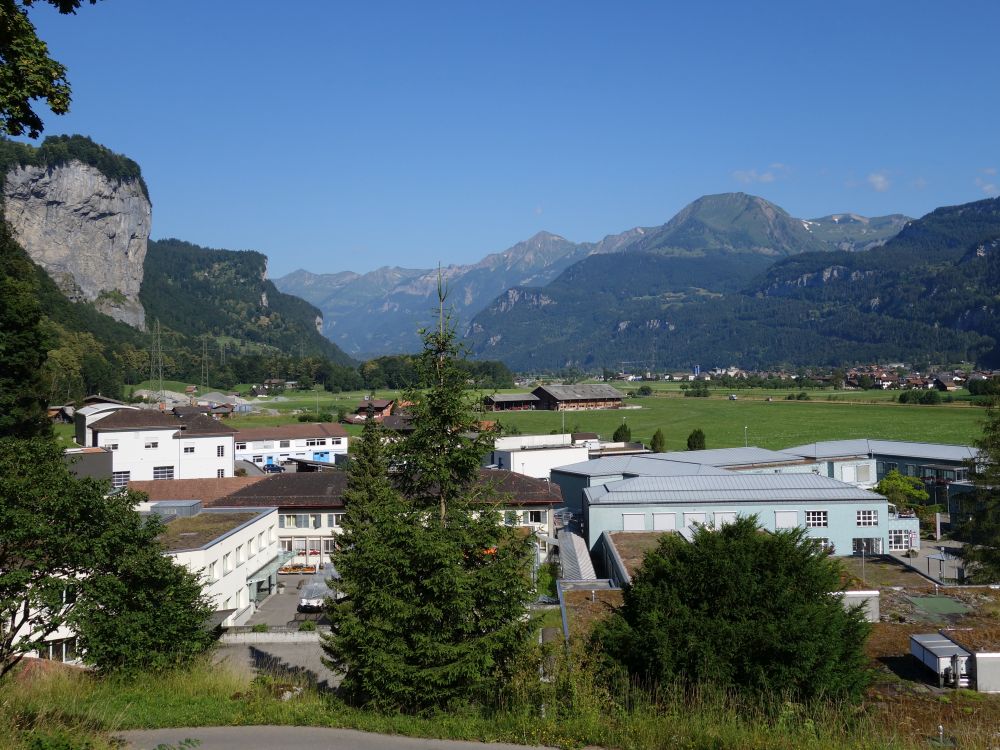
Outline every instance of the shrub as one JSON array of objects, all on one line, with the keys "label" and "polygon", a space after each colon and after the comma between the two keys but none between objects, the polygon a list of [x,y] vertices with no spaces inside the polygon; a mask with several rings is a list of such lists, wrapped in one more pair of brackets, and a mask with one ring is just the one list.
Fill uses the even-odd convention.
[{"label": "shrub", "polygon": [[252,626],[251,631],[255,633],[264,633],[268,632],[269,626],[265,623],[259,623]]},{"label": "shrub", "polygon": [[311,620],[305,620],[300,623],[298,628],[299,632],[313,632],[317,630],[317,626],[315,621]]}]

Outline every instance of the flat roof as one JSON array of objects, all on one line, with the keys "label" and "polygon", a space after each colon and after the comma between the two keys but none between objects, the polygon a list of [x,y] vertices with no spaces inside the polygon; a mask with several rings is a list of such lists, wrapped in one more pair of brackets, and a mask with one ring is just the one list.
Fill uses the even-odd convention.
[{"label": "flat roof", "polygon": [[969,652],[948,638],[938,633],[931,633],[927,634],[912,634],[911,639],[938,658],[949,658],[952,656],[970,656]]},{"label": "flat roof", "polygon": [[875,455],[899,457],[909,457],[930,460],[962,462],[976,457],[978,451],[973,447],[962,445],[871,439],[858,439],[815,442],[783,449],[787,453],[814,458],[828,458],[861,455]]},{"label": "flat roof", "polygon": [[641,565],[647,552],[656,548],[664,535],[677,533],[674,531],[663,530],[665,531],[609,531],[608,535],[630,579]]},{"label": "flat roof", "polygon": [[349,434],[341,425],[333,423],[295,423],[297,424],[237,430],[235,436],[235,440],[240,442],[251,441],[337,437],[345,437]]},{"label": "flat roof", "polygon": [[985,653],[983,652],[994,653],[1000,652],[1000,626],[993,626],[989,627],[957,628],[942,629],[940,633],[953,641],[958,645],[972,652]]},{"label": "flat roof", "polygon": [[765,474],[742,474],[730,473],[725,475],[689,476],[647,476],[611,482],[584,490],[590,505],[662,505],[678,503],[687,504],[729,504],[809,501],[820,502],[885,502],[885,497],[837,480],[811,473]]},{"label": "flat roof", "polygon": [[229,509],[207,509],[193,516],[175,518],[166,523],[166,529],[157,537],[167,552],[201,549],[228,535],[265,514],[265,510],[252,511]]},{"label": "flat roof", "polygon": [[637,455],[607,456],[573,464],[556,467],[551,471],[584,476],[630,475],[635,477],[642,476],[674,476],[711,474],[720,475],[733,473],[724,469],[691,461],[687,461],[663,458],[666,454],[642,454]]}]

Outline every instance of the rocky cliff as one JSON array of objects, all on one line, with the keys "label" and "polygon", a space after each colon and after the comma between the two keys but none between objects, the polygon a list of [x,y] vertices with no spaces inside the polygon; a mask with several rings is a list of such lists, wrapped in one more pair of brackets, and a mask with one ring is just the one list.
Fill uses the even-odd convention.
[{"label": "rocky cliff", "polygon": [[112,317],[140,329],[145,328],[145,312],[138,299],[151,224],[151,205],[139,180],[110,178],[95,167],[75,160],[56,166],[21,165],[12,167],[6,174],[4,184],[4,215],[19,242],[37,264],[44,268],[66,295],[73,301],[92,301],[98,309]]}]

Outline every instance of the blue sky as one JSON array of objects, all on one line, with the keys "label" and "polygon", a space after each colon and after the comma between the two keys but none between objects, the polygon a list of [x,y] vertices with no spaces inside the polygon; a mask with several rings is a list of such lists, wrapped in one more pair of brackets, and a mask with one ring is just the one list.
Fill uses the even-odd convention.
[{"label": "blue sky", "polygon": [[936,207],[980,199],[1000,193],[1000,104],[995,31],[1000,27],[1000,2],[776,2],[410,2],[105,0],[66,18],[38,5],[30,14],[54,56],[68,66],[75,99],[70,115],[46,117],[46,134],[83,133],[139,162],[153,198],[153,238],[175,237],[211,247],[260,250],[269,256],[272,277],[300,268],[320,272],[471,262],[545,229],[579,242],[638,226],[659,225],[700,195],[741,190],[768,198],[796,216],[810,218],[835,212],[923,214]]}]

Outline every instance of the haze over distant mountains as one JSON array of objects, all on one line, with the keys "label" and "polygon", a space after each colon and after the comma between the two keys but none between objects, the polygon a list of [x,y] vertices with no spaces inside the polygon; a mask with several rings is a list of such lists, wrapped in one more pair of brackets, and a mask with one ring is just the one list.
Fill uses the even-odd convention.
[{"label": "haze over distant mountains", "polygon": [[[910,219],[900,215],[870,218],[849,214],[837,214],[817,219],[798,220],[764,199],[740,193],[702,196],[662,226],[630,229],[595,242],[576,243],[544,231],[500,253],[492,254],[473,265],[449,265],[441,269],[459,330],[464,330],[469,322],[508,291],[516,297],[519,289],[544,287],[568,271],[575,278],[635,273],[665,278],[665,289],[680,292],[694,287],[710,291],[734,290],[781,258],[801,253],[870,248],[893,236]],[[436,307],[438,269],[413,269],[386,267],[361,275],[350,271],[319,275],[302,269],[273,280],[279,290],[302,297],[323,310],[324,334],[354,357],[416,351],[419,347],[418,328],[428,324]]]}]

